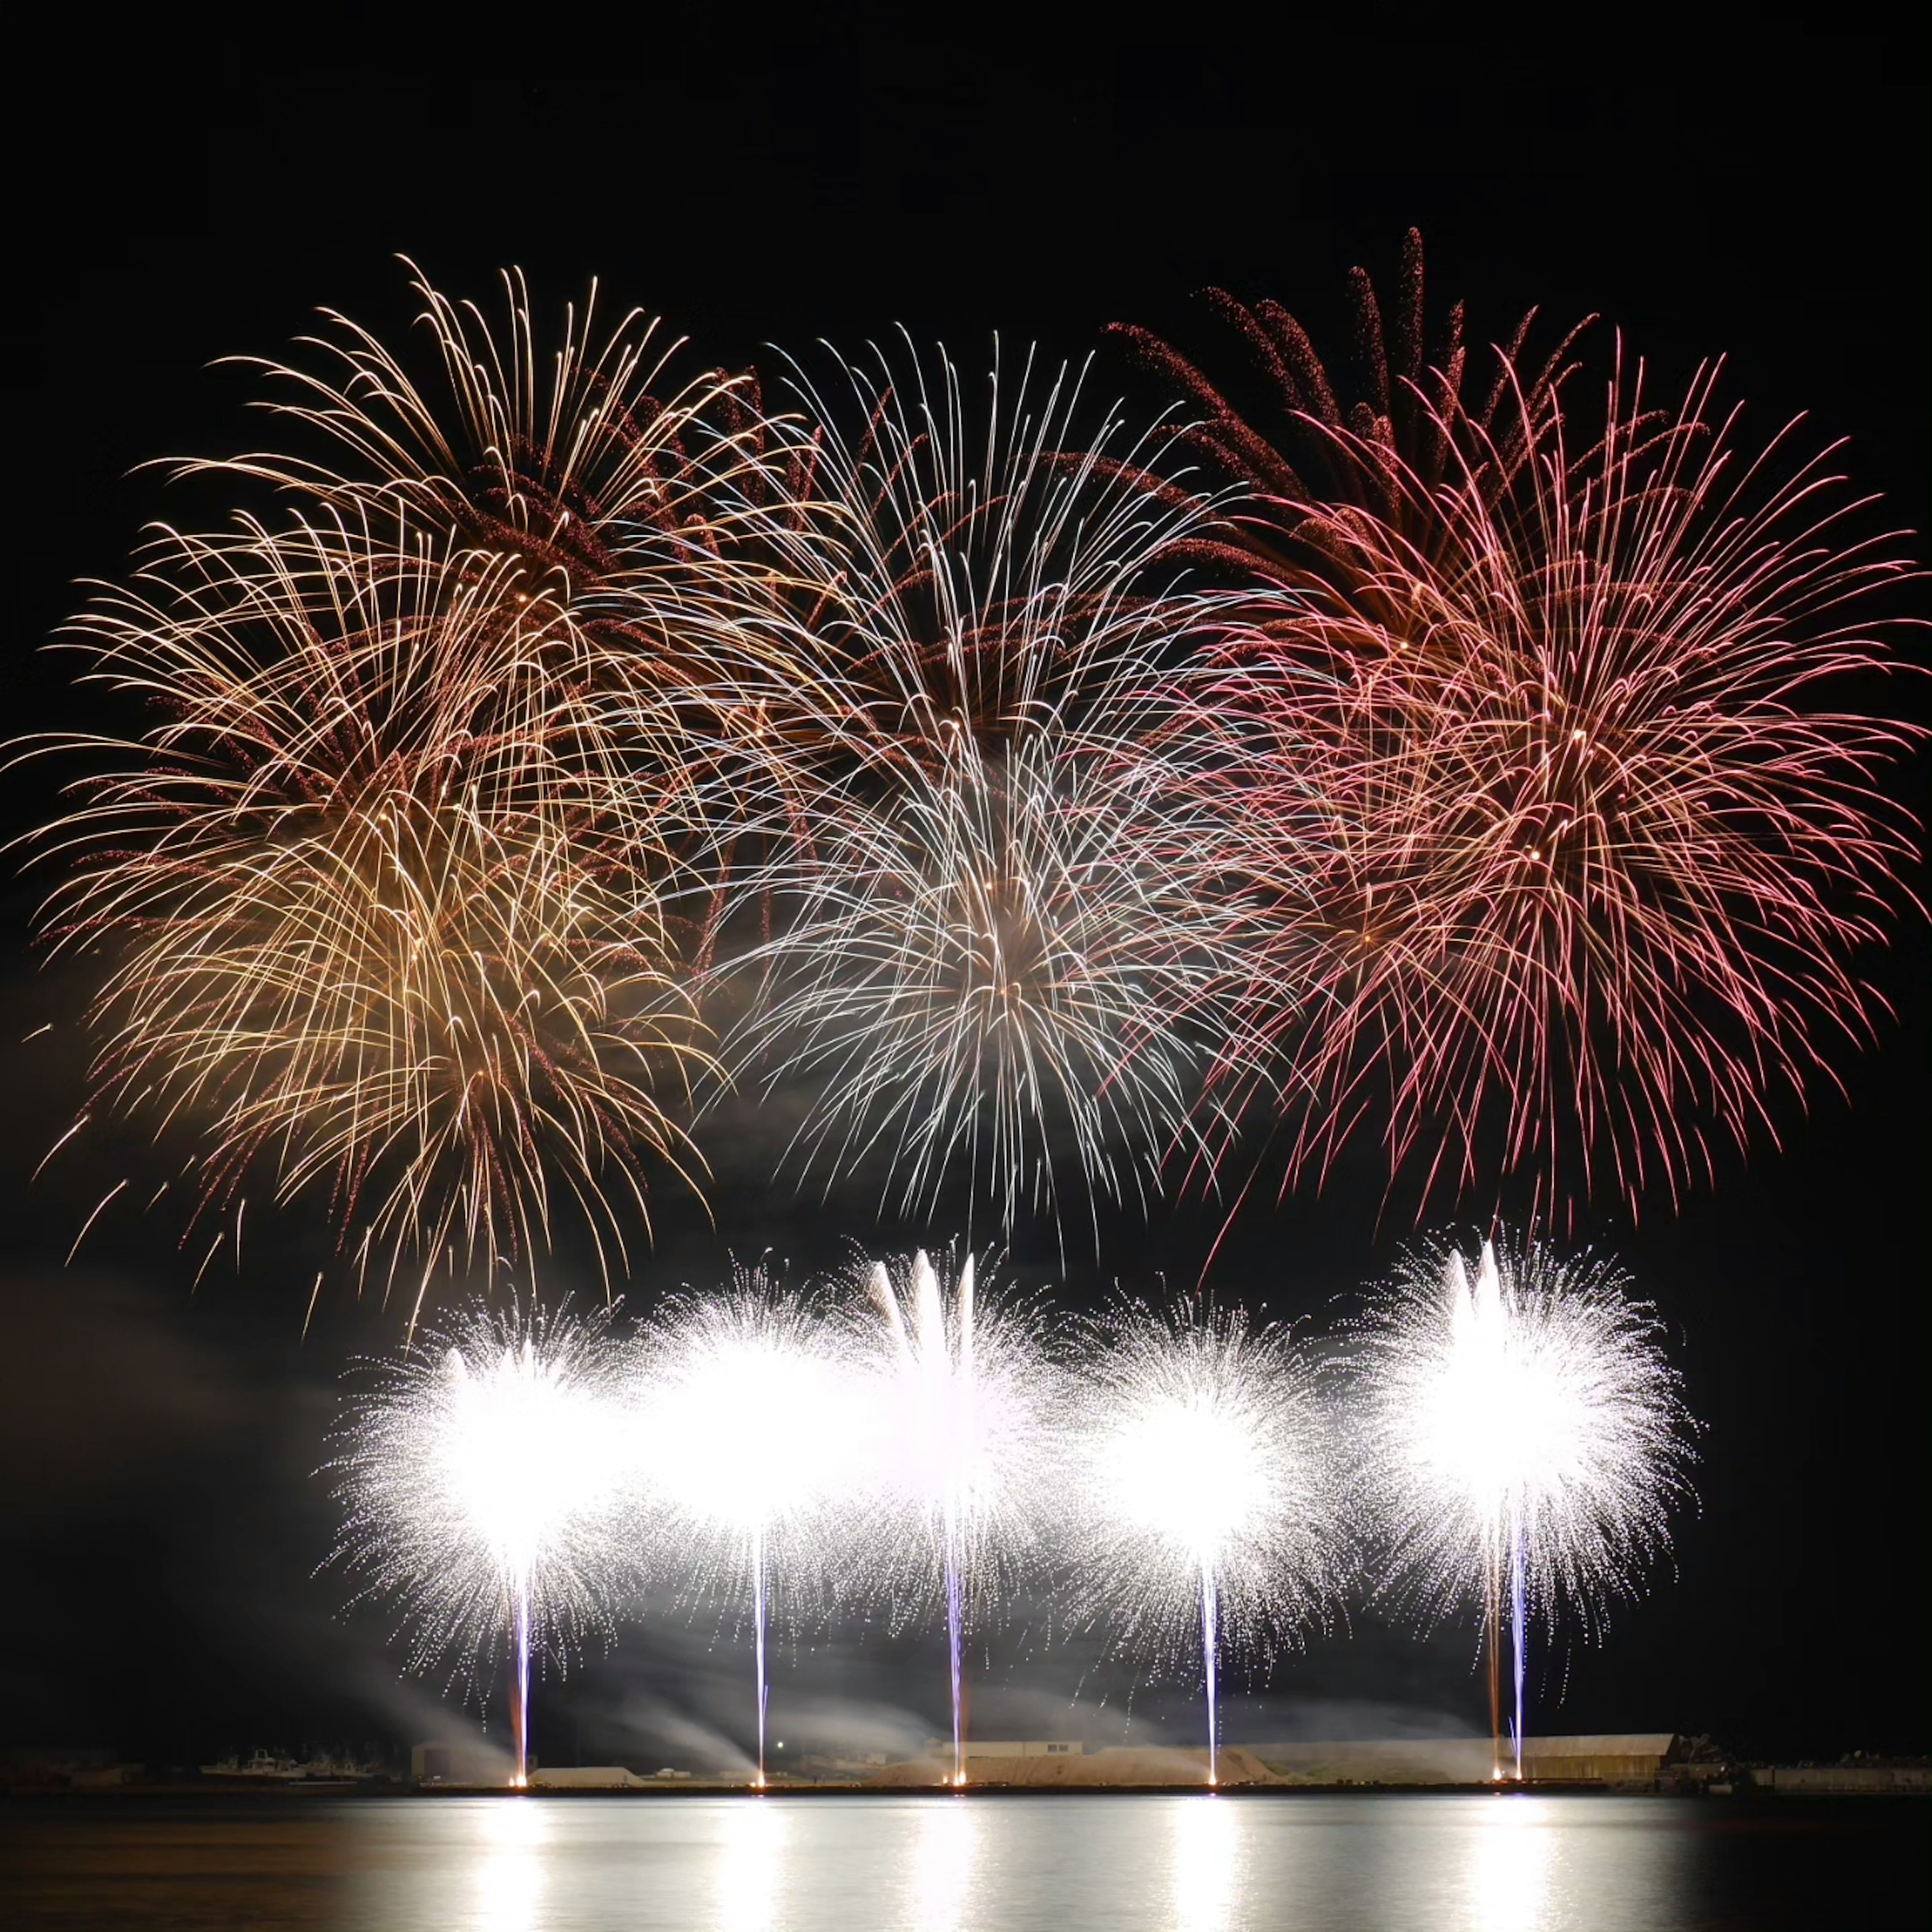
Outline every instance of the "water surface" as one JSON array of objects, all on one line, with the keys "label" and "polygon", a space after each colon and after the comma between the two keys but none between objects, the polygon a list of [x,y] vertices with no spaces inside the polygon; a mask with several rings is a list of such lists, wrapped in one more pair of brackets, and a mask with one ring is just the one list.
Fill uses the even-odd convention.
[{"label": "water surface", "polygon": [[250,1801],[14,1800],[0,1811],[0,1920],[15,1932],[126,1928],[354,1928],[354,1932],[983,1932],[1296,1928],[1296,1932],[1580,1932],[1924,1924],[1930,1804],[1918,1800],[1738,1802],[1600,1796],[1109,1794],[1103,1796],[260,1798]]}]

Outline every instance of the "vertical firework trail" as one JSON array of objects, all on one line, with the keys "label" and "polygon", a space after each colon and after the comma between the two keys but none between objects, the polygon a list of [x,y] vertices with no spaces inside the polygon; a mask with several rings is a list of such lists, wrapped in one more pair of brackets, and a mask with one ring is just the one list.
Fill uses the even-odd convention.
[{"label": "vertical firework trail", "polygon": [[1514,1686],[1514,1698],[1513,1727],[1515,1774],[1520,1780],[1522,1774],[1524,1681],[1526,1660],[1526,1600],[1522,1529],[1520,1522],[1512,1525],[1510,1561],[1511,1564]]},{"label": "vertical firework trail", "polygon": [[614,1359],[602,1322],[514,1309],[500,1316],[475,1308],[454,1327],[376,1366],[374,1382],[352,1396],[339,1428],[338,1493],[348,1510],[336,1556],[368,1579],[363,1594],[384,1598],[400,1611],[416,1669],[448,1658],[475,1682],[506,1645],[516,1786],[527,1781],[532,1658],[548,1650],[563,1660],[585,1628],[610,1630],[626,1575],[622,1497],[626,1451],[613,1401]]},{"label": "vertical firework trail", "polygon": [[897,1616],[917,1614],[900,1606],[930,1604],[935,1582],[943,1600],[947,1646],[954,1786],[966,1782],[967,1699],[963,1652],[968,1629],[1000,1610],[1004,1587],[1042,1546],[1042,1522],[1056,1495],[1054,1418],[1056,1377],[1031,1310],[980,1294],[970,1255],[963,1263],[949,1306],[938,1271],[922,1251],[905,1265],[868,1267],[864,1285],[877,1313],[867,1408],[873,1436],[867,1520],[858,1535],[865,1588],[886,1597]]},{"label": "vertical firework trail", "polygon": [[766,1626],[764,1534],[762,1523],[754,1532],[752,1542],[752,1570],[754,1596],[754,1656],[757,1686],[758,1784],[761,1789],[766,1783],[766,1736],[769,1695],[769,1679],[766,1656]]},{"label": "vertical firework trail", "polygon": [[1202,1567],[1202,1616],[1209,1760],[1208,1781],[1210,1786],[1218,1784],[1218,1714],[1216,1600],[1212,1563],[1204,1558]]},{"label": "vertical firework trail", "polygon": [[1690,1424],[1649,1310],[1628,1295],[1628,1279],[1612,1264],[1588,1258],[1564,1263],[1545,1247],[1484,1243],[1474,1268],[1454,1249],[1426,1244],[1409,1256],[1392,1285],[1373,1297],[1344,1370],[1355,1380],[1360,1489],[1379,1518],[1384,1549],[1382,1593],[1411,1607],[1426,1625],[1480,1592],[1496,1778],[1504,1775],[1502,1652],[1505,1629],[1512,1653],[1509,1737],[1515,1774],[1522,1772],[1527,1656],[1533,1622],[1552,1630],[1566,1606],[1596,1635],[1608,1599],[1636,1592],[1643,1562],[1667,1546],[1669,1506],[1685,1492]]},{"label": "vertical firework trail", "polygon": [[527,1785],[530,1629],[530,1588],[526,1580],[520,1580],[516,1588],[513,1623],[513,1640],[515,1652],[516,1689],[512,1715],[515,1764],[514,1783],[520,1789]]},{"label": "vertical firework trail", "polygon": [[705,1453],[638,1462],[643,1477],[632,1502],[635,1540],[686,1569],[692,1594],[742,1601],[748,1588],[754,1652],[758,1786],[765,1786],[770,1681],[767,1649],[776,1588],[783,1609],[800,1594],[822,1589],[837,1539],[835,1505],[846,1480],[845,1436],[824,1420],[776,1454],[763,1431],[769,1417],[836,1418],[845,1412],[850,1395],[849,1331],[806,1300],[781,1291],[761,1270],[740,1271],[726,1291],[716,1297],[678,1296],[658,1312],[641,1336],[630,1387],[634,1429],[655,1440],[707,1442]]},{"label": "vertical firework trail", "polygon": [[1282,1328],[1251,1329],[1241,1314],[1181,1303],[1160,1312],[1126,1303],[1106,1324],[1106,1346],[1093,1352],[1082,1382],[1076,1478],[1080,1611],[1113,1622],[1120,1645],[1179,1664],[1200,1641],[1210,1784],[1218,1784],[1220,1659],[1223,1640],[1262,1654],[1322,1620],[1345,1571],[1349,1534],[1346,1500],[1313,1370]]},{"label": "vertical firework trail", "polygon": [[1513,1700],[1509,1728],[1514,1777],[1522,1777],[1525,1676],[1527,1654],[1527,1598],[1523,1530],[1519,1499],[1512,1494],[1503,1504],[1502,1526],[1497,1547],[1490,1552],[1484,1583],[1484,1636],[1492,1745],[1492,1780],[1503,1778],[1502,1651],[1506,1620],[1511,1663]]},{"label": "vertical firework trail", "polygon": [[[946,1383],[953,1383],[958,1399],[969,1410],[972,1401],[974,1262],[969,1254],[963,1265],[956,1295],[957,1340],[955,1358],[949,1360],[945,1316],[937,1276],[922,1252],[914,1263],[915,1330],[920,1343],[916,1359],[884,1264],[876,1265],[872,1276],[873,1292],[886,1317],[904,1369],[921,1380],[940,1384],[932,1391],[942,1412],[948,1406]],[[964,1556],[962,1545],[959,1500],[955,1479],[944,1484],[941,1504],[941,1559],[948,1653],[953,1784],[965,1784],[962,1655]]]}]

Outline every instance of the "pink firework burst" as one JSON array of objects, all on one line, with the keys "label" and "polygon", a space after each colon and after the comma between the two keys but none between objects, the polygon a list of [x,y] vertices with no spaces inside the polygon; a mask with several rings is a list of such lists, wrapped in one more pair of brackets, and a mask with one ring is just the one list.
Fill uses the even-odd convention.
[{"label": "pink firework burst", "polygon": [[1707,364],[1675,410],[1656,410],[1619,352],[1598,426],[1578,434],[1574,394],[1503,358],[1501,402],[1472,414],[1447,384],[1412,388],[1426,466],[1382,436],[1306,418],[1336,446],[1336,473],[1382,478],[1384,501],[1306,493],[1280,501],[1286,543],[1263,620],[1226,645],[1192,695],[1185,730],[1217,737],[1216,782],[1238,784],[1246,806],[1224,855],[1246,995],[1214,1087],[1282,1114],[1289,1177],[1324,1172],[1351,1136],[1378,1132],[1391,1167],[1456,1192],[1495,1168],[1533,1173],[1539,1214],[1558,1215],[1606,1190],[1628,1201],[1708,1174],[1718,1146],[1776,1136],[1772,1096],[1829,1078],[1837,1048],[1868,1035],[1880,1002],[1855,964],[1910,898],[1900,877],[1916,857],[1916,825],[1882,788],[1885,768],[1922,740],[1919,727],[1850,708],[1846,692],[1901,664],[1874,592],[1914,573],[1835,469],[1836,446],[1807,454],[1795,423],[1752,450]]}]

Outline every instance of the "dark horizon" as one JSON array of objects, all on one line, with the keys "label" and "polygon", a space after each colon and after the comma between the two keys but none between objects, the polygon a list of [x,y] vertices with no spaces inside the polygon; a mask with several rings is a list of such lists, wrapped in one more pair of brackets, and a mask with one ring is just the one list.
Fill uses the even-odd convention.
[{"label": "dark horizon", "polygon": [[[18,211],[10,328],[16,584],[7,734],[77,725],[94,714],[44,640],[81,602],[77,579],[120,576],[143,522],[200,512],[149,463],[249,447],[248,380],[216,358],[278,354],[328,306],[393,338],[411,315],[403,252],[448,293],[490,300],[499,268],[520,264],[546,317],[599,278],[602,303],[662,311],[703,364],[776,366],[764,345],[857,346],[899,323],[974,366],[991,335],[1094,361],[1094,389],[1148,414],[1147,385],[1102,332],[1128,320],[1198,346],[1213,337],[1202,288],[1276,297],[1340,348],[1349,268],[1391,278],[1405,230],[1423,232],[1432,305],[1464,298],[1481,340],[1537,305],[1556,326],[1595,312],[1676,388],[1711,354],[1761,430],[1804,410],[1898,527],[1927,530],[1927,97],[1924,39],[1745,14],[1604,52],[1587,73],[1542,46],[1306,45],[1284,70],[1256,46],[935,50],[802,37],[742,55],[724,87],[690,81],[684,52],[590,61],[584,75],[488,72],[428,86],[429,66],[315,52],[295,68],[175,38],[101,60],[57,28],[8,136]],[[380,1612],[346,1617],[320,1462],[338,1373],[400,1335],[403,1314],[331,1277],[305,1336],[302,1317],[328,1238],[313,1211],[251,1218],[244,1269],[196,1273],[176,1222],[116,1208],[64,1259],[125,1148],[40,1162],[81,1102],[76,975],[40,966],[26,935],[38,887],[8,873],[0,997],[12,1057],[0,1168],[9,1250],[0,1263],[0,1540],[13,1580],[0,1628],[9,1664],[0,1744],[111,1745],[136,1761],[191,1763],[258,1744],[426,1736],[440,1679],[402,1684]],[[1700,1732],[1762,1758],[1932,1750],[1928,1652],[1928,927],[1920,917],[1859,964],[1896,1015],[1874,1048],[1838,1057],[1845,1095],[1824,1082],[1679,1206],[1598,1207],[1570,1238],[1618,1252],[1666,1323],[1700,1438],[1697,1512],[1678,1520],[1674,1562],[1538,1687],[1533,1730]],[[677,1756],[679,1736],[730,1730],[741,1659],[704,1617],[626,1628],[616,1651],[535,1699],[538,1756]],[[1410,1227],[1366,1158],[1279,1204],[1265,1180],[1241,1208],[1207,1279],[1219,1295],[1315,1326],[1388,1265]],[[715,1226],[671,1192],[626,1297],[632,1308],[770,1250],[806,1273],[837,1265],[853,1239],[898,1250],[961,1232],[956,1208],[914,1225],[879,1223],[850,1190],[831,1209],[772,1186],[754,1135],[719,1172]],[[1267,1707],[1227,1705],[1233,1742],[1275,1724],[1485,1720],[1472,1623],[1418,1640],[1368,1617],[1276,1667]],[[1066,1270],[1042,1229],[1016,1243],[1007,1273],[1086,1306],[1111,1286],[1192,1287],[1221,1226],[1211,1204],[1108,1215],[1097,1262],[1070,1221]],[[941,1724],[935,1646],[844,1640],[773,1672],[778,1728],[829,1693]],[[979,1711],[1045,1712],[1076,1692],[1084,1656],[1019,1653],[1016,1630],[974,1690]],[[45,814],[48,779],[32,765],[4,776],[0,820],[11,836]],[[546,1285],[601,1294],[585,1256],[567,1249]],[[1187,1687],[1147,1683],[1133,1708],[1186,1717]],[[1900,677],[1888,701],[1924,722],[1924,680]],[[1132,1675],[1114,1666],[1085,1676],[1118,1708]],[[1924,753],[1898,779],[1923,818]]]}]

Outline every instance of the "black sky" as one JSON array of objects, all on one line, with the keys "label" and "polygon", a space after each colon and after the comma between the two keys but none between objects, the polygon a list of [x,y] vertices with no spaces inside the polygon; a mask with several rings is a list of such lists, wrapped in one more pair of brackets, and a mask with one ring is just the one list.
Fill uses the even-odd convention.
[{"label": "black sky", "polygon": [[[1560,321],[1596,310],[1672,379],[1717,351],[1764,424],[1808,410],[1906,526],[1927,527],[1927,70],[1924,40],[1838,8],[1705,20],[1597,14],[1552,40],[1476,21],[1434,43],[1260,34],[1219,12],[1172,15],[1159,38],[905,39],[898,28],[757,37],[724,16],[668,41],[570,28],[400,48],[368,26],[264,44],[258,29],[118,39],[45,23],[38,52],[20,50],[6,126],[9,545],[6,728],[85,722],[41,642],[76,603],[74,579],[118,572],[145,520],[187,514],[144,460],[243,445],[247,384],[214,358],[280,350],[322,304],[393,331],[409,314],[398,250],[454,292],[485,295],[499,266],[520,262],[552,308],[598,275],[611,299],[663,311],[713,362],[826,337],[849,348],[898,322],[973,356],[989,334],[1083,355],[1114,320],[1204,340],[1204,285],[1277,297],[1339,343],[1348,268],[1391,273],[1402,230],[1423,229],[1436,298],[1466,297],[1479,334],[1538,304]],[[71,1269],[62,1263],[118,1150],[29,1174],[80,1099],[72,980],[36,971],[24,939],[32,891],[9,878],[0,936],[0,1039],[56,1030],[8,1054],[0,1156],[0,1741],[109,1743],[157,1761],[282,1738],[410,1734],[424,1721],[392,1688],[378,1622],[340,1622],[317,1462],[334,1376],[352,1353],[394,1338],[397,1313],[333,1298],[299,1340],[318,1230],[298,1216],[253,1233],[244,1275],[212,1276],[192,1298],[172,1224],[109,1214]],[[1685,1204],[1587,1230],[1618,1246],[1668,1320],[1702,1418],[1701,1516],[1681,1526],[1676,1568],[1546,1692],[1546,1729],[1700,1730],[1763,1752],[1928,1747],[1927,950],[1922,924],[1868,968],[1899,1019],[1830,1092]],[[1221,1293],[1325,1320],[1332,1299],[1386,1266],[1397,1243],[1370,1176],[1344,1172],[1324,1196],[1246,1211],[1214,1276]],[[538,1749],[664,1749],[714,1717],[685,1680],[686,1631],[640,1634],[538,1719]],[[1478,1716],[1465,1633],[1424,1646],[1369,1625],[1276,1676],[1274,1695]],[[673,1208],[634,1300],[764,1247],[821,1264],[865,1223],[766,1194],[752,1172],[728,1176],[718,1233]],[[1101,1267],[1076,1266],[1069,1293],[1197,1273],[1213,1222],[1196,1212],[1112,1229]],[[824,1685],[938,1721],[904,1647],[878,1644],[820,1660],[774,1700]],[[1070,1696],[1075,1660],[997,1659],[993,1700]],[[47,808],[40,779],[13,776],[0,794],[0,823],[18,830]]]}]

